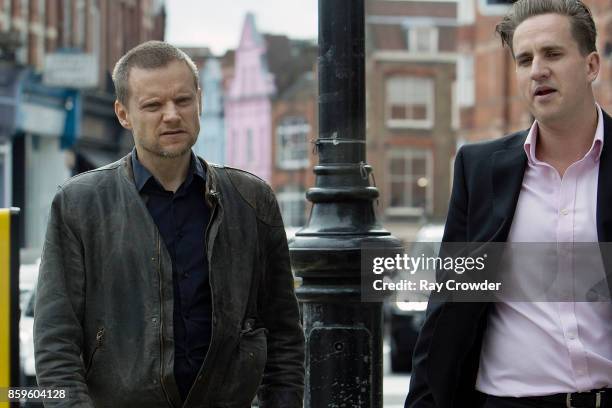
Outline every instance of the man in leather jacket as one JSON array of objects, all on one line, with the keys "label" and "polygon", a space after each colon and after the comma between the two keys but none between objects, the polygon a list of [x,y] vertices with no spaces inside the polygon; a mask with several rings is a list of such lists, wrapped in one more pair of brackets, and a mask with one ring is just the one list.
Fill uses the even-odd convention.
[{"label": "man in leather jacket", "polygon": [[286,237],[278,205],[269,185],[257,177],[241,170],[209,164],[190,151],[198,136],[201,95],[196,66],[181,50],[162,42],[147,42],[131,50],[119,60],[112,75],[116,92],[115,112],[122,126],[133,132],[135,150],[115,163],[75,176],[59,188],[52,205],[40,270],[35,311],[34,336],[37,375],[39,386],[67,388],[69,397],[53,406],[107,407],[248,407],[257,392],[261,407],[302,407],[304,380],[304,340],[293,284]]}]

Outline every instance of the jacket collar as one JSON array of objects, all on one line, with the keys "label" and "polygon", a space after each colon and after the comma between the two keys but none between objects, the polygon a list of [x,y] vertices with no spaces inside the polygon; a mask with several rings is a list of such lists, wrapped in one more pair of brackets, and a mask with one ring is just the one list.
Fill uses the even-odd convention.
[{"label": "jacket collar", "polygon": [[612,241],[612,188],[610,188],[610,183],[612,176],[612,119],[607,113],[602,110],[604,122],[604,142],[600,157],[597,196],[597,227],[598,237],[600,242],[608,242]]},{"label": "jacket collar", "polygon": [[492,237],[492,241],[505,241],[508,235],[520,192],[527,161],[524,149],[524,144],[528,131],[521,131],[513,137],[508,138],[505,148],[497,151],[492,155],[492,167],[493,215],[498,218],[501,222],[496,234]]},{"label": "jacket collar", "polygon": [[[497,151],[492,155],[493,167],[492,181],[493,201],[493,214],[500,219],[500,226],[492,241],[505,241],[508,235],[518,200],[527,163],[527,159],[524,149],[524,143],[529,131],[525,130],[508,139],[505,147]],[[609,186],[612,178],[612,118],[602,110],[604,123],[604,142],[600,157],[597,196],[597,226],[599,242],[612,242],[612,190]]]},{"label": "jacket collar", "polygon": [[[195,156],[199,161],[203,168],[206,177],[205,190],[205,199],[208,205],[212,207],[213,201],[217,201],[220,196],[220,193],[218,189],[218,171],[215,166],[212,166],[203,159],[201,157]],[[131,152],[119,160],[120,170],[124,177],[137,189],[135,182],[135,177],[132,162],[132,154]]]},{"label": "jacket collar", "polygon": [[[159,183],[148,169],[139,161],[136,148],[134,147],[131,153],[131,159],[134,177],[134,181],[138,191],[140,192],[148,181],[152,178],[158,183]],[[203,164],[199,161],[193,151],[190,151],[190,162],[186,180],[183,182],[188,187],[192,181],[194,176],[199,176],[202,180],[206,180],[206,176]]]}]

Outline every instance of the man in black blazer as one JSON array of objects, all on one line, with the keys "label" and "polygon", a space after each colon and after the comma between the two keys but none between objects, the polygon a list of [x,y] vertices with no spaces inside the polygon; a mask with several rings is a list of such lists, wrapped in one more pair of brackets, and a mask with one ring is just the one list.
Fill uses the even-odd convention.
[{"label": "man in black blazer", "polygon": [[[596,104],[591,85],[598,75],[600,60],[595,46],[596,30],[589,10],[580,0],[518,0],[495,29],[514,57],[519,91],[535,121],[531,128],[493,141],[463,146],[456,155],[454,181],[443,242],[612,242],[612,119]],[[601,303],[545,302],[455,303],[432,299],[414,353],[411,383],[405,406],[410,408],[449,407],[611,407],[612,402],[612,305],[609,301]],[[602,253],[604,266],[612,266],[609,259]]]}]

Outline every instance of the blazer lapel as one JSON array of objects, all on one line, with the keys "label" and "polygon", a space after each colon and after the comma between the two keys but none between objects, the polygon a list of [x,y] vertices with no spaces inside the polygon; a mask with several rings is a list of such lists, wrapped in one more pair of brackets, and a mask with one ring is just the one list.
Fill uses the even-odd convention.
[{"label": "blazer lapel", "polygon": [[506,149],[495,152],[492,157],[492,164],[493,170],[492,174],[493,208],[493,215],[497,217],[500,221],[498,229],[492,237],[491,241],[497,241],[501,242],[506,241],[517,203],[527,162],[527,158],[523,146],[527,133],[523,137],[519,139],[520,142]]},{"label": "blazer lapel", "polygon": [[612,118],[602,111],[604,120],[604,140],[603,147],[600,158],[597,194],[597,229],[598,237],[600,242],[612,242],[612,187],[610,184],[612,181]]}]

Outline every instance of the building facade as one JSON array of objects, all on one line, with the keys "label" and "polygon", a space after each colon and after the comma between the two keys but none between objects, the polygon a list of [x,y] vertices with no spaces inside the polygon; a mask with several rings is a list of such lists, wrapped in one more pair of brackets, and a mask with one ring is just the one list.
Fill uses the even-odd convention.
[{"label": "building facade", "polygon": [[0,0],[0,116],[3,124],[0,131],[0,207],[16,206],[21,208],[20,225],[21,246],[39,255],[42,245],[50,204],[58,186],[73,174],[112,162],[130,149],[132,145],[131,137],[116,122],[113,107],[114,98],[110,73],[117,59],[129,49],[143,41],[153,39],[163,39],[165,20],[164,1],[157,0]]},{"label": "building facade", "polygon": [[203,103],[200,125],[201,127],[197,143],[194,147],[194,151],[200,156],[212,163],[221,164],[225,164],[225,140],[226,136],[225,132],[223,79],[220,61],[217,58],[209,57],[200,71],[200,80],[202,88],[202,105]]},{"label": "building facade", "polygon": [[410,241],[417,226],[425,221],[443,218],[446,214],[450,190],[450,165],[455,146],[456,117],[453,107],[456,59],[457,2],[451,1],[411,1],[367,0],[366,5],[366,30],[367,58],[366,64],[367,108],[367,136],[368,162],[374,166],[376,182],[381,192],[379,211],[385,226],[402,239]]},{"label": "building facade", "polygon": [[266,44],[263,38],[256,28],[254,15],[249,13],[245,19],[239,45],[235,52],[233,72],[225,98],[226,150],[226,164],[249,171],[269,182],[271,178],[272,163],[271,146],[271,100],[276,91],[273,77],[268,68],[266,58]]},{"label": "building facade", "polygon": [[[460,0],[459,5],[460,14],[459,19],[458,42],[459,58],[457,74],[458,78],[458,108],[460,112],[460,128],[458,136],[460,143],[498,138],[506,134],[530,127],[533,120],[518,94],[515,76],[515,64],[510,52],[501,46],[501,41],[495,33],[495,26],[509,9],[512,1],[492,0]],[[597,47],[601,57],[601,67],[599,75],[593,86],[596,98],[604,110],[612,110],[612,9],[608,0],[585,0],[593,15],[598,31]]]},{"label": "building facade", "polygon": [[271,184],[278,200],[285,226],[290,232],[294,232],[305,225],[310,211],[310,206],[305,197],[306,191],[314,185],[314,176],[313,169],[316,160],[313,141],[318,137],[317,86],[313,70],[306,72],[274,100],[272,119],[272,145],[273,167]]}]

